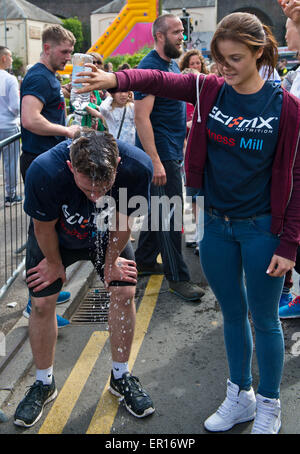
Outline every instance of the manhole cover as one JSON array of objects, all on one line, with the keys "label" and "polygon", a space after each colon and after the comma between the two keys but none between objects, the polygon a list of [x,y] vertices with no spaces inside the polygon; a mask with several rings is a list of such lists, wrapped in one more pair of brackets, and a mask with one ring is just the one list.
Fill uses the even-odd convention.
[{"label": "manhole cover", "polygon": [[100,288],[90,288],[84,299],[74,314],[71,319],[71,324],[106,324],[108,321],[108,316],[110,300],[109,292],[104,289]]}]

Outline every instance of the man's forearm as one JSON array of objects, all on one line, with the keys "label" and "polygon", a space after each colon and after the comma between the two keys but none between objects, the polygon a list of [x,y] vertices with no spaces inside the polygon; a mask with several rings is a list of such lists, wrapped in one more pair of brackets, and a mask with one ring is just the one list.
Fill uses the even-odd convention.
[{"label": "man's forearm", "polygon": [[42,136],[64,136],[68,137],[68,127],[50,122],[40,114],[26,120],[22,118],[22,124],[24,128],[35,134]]},{"label": "man's forearm", "polygon": [[62,263],[59,247],[59,241],[57,233],[55,228],[55,224],[47,225],[49,223],[35,222],[34,220],[34,230],[36,239],[41,250],[43,254],[49,263],[58,264]]},{"label": "man's forearm", "polygon": [[146,116],[146,118],[135,118],[136,128],[137,132],[142,145],[144,150],[150,157],[153,163],[160,162],[160,159],[156,148],[154,134],[150,118]]},{"label": "man's forearm", "polygon": [[118,258],[128,242],[130,238],[130,230],[126,231],[116,231],[110,232],[109,242],[107,247],[105,261],[105,268],[109,268],[110,265],[114,264],[117,259]]},{"label": "man's forearm", "polygon": [[127,244],[130,238],[131,231],[128,224],[128,217],[124,215],[118,214],[117,221],[116,229],[109,232],[109,241],[106,252],[105,262],[105,266],[107,269],[110,265],[114,264],[117,259]]}]

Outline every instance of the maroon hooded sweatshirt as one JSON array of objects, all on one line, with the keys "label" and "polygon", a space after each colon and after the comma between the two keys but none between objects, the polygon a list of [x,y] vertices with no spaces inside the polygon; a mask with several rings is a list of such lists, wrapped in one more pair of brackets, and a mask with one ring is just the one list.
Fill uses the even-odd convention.
[{"label": "maroon hooded sweatshirt", "polygon": [[[207,152],[207,138],[206,125],[207,119],[221,88],[224,83],[224,79],[213,74],[205,75],[186,74],[184,75],[165,72],[158,70],[142,70],[135,70],[123,71],[116,73],[118,87],[113,91],[124,91],[135,90],[152,95],[185,101],[195,105],[193,120],[188,139],[185,160],[186,186],[201,188],[202,184]],[[300,100],[283,89],[283,100],[279,126],[278,139],[272,168],[271,191],[271,211],[272,217],[271,232],[280,237],[280,243],[274,254],[295,261],[298,246],[300,242],[300,155],[299,151],[300,125]]]}]

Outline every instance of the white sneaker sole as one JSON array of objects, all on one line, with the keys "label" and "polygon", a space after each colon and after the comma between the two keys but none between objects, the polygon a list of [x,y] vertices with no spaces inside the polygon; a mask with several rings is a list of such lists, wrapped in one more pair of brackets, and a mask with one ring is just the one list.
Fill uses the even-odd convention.
[{"label": "white sneaker sole", "polygon": [[58,301],[57,300],[56,305],[64,304],[70,300],[70,298],[69,298],[67,299],[66,299],[62,301]]},{"label": "white sneaker sole", "polygon": [[124,400],[124,403],[127,410],[134,416],[138,418],[142,418],[154,413],[155,409],[156,408],[151,407],[147,408],[142,415],[139,415],[133,412],[132,410],[126,403],[123,396],[117,391],[110,386],[109,387],[109,391],[114,395],[119,398],[120,402]]},{"label": "white sneaker sole", "polygon": [[30,315],[25,309],[23,312],[23,316],[28,319],[29,319]]},{"label": "white sneaker sole", "polygon": [[300,318],[300,313],[299,315],[289,316],[279,316],[281,320],[282,319],[293,319]]},{"label": "white sneaker sole", "polygon": [[205,429],[211,432],[222,432],[227,431],[234,427],[235,425],[251,421],[255,419],[255,412],[254,415],[251,416],[246,418],[241,418],[241,419],[236,421],[231,424],[224,426],[216,428],[217,427],[210,426],[210,424],[205,421],[204,424]]}]

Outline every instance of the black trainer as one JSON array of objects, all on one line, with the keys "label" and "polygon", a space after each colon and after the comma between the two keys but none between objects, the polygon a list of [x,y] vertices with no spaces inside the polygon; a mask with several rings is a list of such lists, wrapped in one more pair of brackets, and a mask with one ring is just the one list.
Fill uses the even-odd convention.
[{"label": "black trainer", "polygon": [[44,405],[54,400],[57,395],[57,390],[55,384],[54,377],[53,377],[51,385],[44,385],[42,381],[36,381],[29,389],[26,393],[24,398],[19,404],[15,412],[14,419],[14,424],[19,426],[26,427],[31,427],[39,420],[42,415]]},{"label": "black trainer", "polygon": [[156,262],[152,264],[137,264],[138,275],[140,276],[155,275],[160,275],[164,274],[163,265],[157,262]]},{"label": "black trainer", "polygon": [[114,378],[113,371],[111,374],[110,385],[109,389],[111,393],[119,397],[121,397],[125,404],[126,409],[132,414],[138,418],[142,418],[151,414],[155,411],[154,405],[150,397],[147,393],[142,387],[138,378],[131,375],[128,372],[123,374],[122,378],[118,379]]}]

